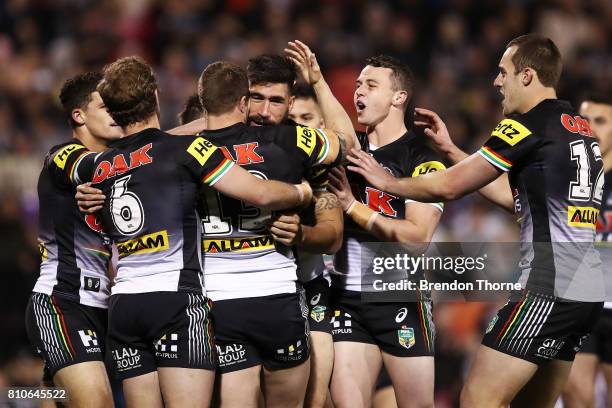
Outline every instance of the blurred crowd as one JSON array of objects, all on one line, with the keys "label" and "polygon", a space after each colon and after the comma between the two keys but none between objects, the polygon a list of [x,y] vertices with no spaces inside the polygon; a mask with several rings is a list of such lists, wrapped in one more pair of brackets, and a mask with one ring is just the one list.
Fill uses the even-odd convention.
[{"label": "blurred crowd", "polygon": [[[173,127],[184,102],[195,90],[196,80],[203,68],[212,61],[226,59],[244,64],[248,58],[263,53],[281,53],[288,40],[301,39],[313,49],[334,92],[354,118],[353,98],[354,83],[366,57],[387,52],[409,64],[417,76],[416,105],[433,109],[444,118],[456,143],[469,152],[476,151],[500,117],[499,95],[492,85],[501,53],[511,38],[535,30],[551,37],[558,45],[565,61],[559,93],[560,97],[577,104],[588,91],[612,85],[612,3],[607,0],[482,1],[470,0],[402,0],[386,1],[344,0],[169,0],[4,0],[0,2],[0,238],[0,326],[0,385],[26,382],[27,375],[14,368],[16,360],[26,355],[27,345],[23,323],[25,303],[37,275],[36,224],[37,209],[36,182],[46,150],[69,137],[71,132],[60,110],[57,95],[63,81],[74,74],[96,69],[120,56],[138,54],[154,65],[161,87],[162,128]],[[479,341],[481,328],[485,325],[492,306],[473,303],[453,306],[441,305],[436,312],[440,343],[439,383],[444,384],[437,395],[441,405],[451,400],[465,366],[465,357]],[[496,210],[476,195],[448,205],[435,239],[450,241],[516,241],[518,228],[509,215]]]}]

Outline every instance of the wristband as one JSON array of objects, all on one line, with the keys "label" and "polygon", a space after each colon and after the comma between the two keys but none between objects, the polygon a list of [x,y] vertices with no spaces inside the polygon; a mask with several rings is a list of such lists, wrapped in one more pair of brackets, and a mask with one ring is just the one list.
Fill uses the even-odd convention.
[{"label": "wristband", "polygon": [[351,216],[355,223],[362,227],[364,229],[369,232],[372,228],[374,224],[375,220],[379,214],[368,207],[362,203],[358,203],[355,201],[349,208],[346,213]]},{"label": "wristband", "polygon": [[353,200],[349,206],[346,210],[347,215],[350,215],[354,207],[357,203],[357,202],[354,198]]}]

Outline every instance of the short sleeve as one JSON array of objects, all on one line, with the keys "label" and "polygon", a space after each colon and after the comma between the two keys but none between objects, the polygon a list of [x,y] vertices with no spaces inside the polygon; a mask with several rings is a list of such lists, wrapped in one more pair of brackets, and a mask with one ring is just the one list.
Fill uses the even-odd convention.
[{"label": "short sleeve", "polygon": [[483,157],[499,170],[505,172],[509,171],[512,167],[518,164],[526,158],[533,150],[537,143],[537,139],[530,129],[518,120],[506,118],[499,123],[493,130],[489,139],[478,152]]},{"label": "short sleeve", "polygon": [[326,166],[322,165],[318,165],[311,169],[306,178],[312,188],[314,192],[319,192],[326,191],[329,184],[329,173],[330,169]]},{"label": "short sleeve", "polygon": [[234,164],[232,160],[226,158],[222,151],[208,140],[202,137],[191,139],[191,141],[184,150],[180,152],[181,156],[185,159],[184,163],[188,171],[197,178],[207,185],[212,186],[224,177]]},{"label": "short sleeve", "polygon": [[[445,170],[446,166],[442,162],[436,153],[429,149],[423,149],[422,151],[416,154],[409,169],[410,173],[410,177],[418,177],[432,172]],[[444,205],[443,201],[436,203],[429,203],[441,211],[443,211]],[[406,199],[405,204],[417,201]]]},{"label": "short sleeve", "polygon": [[297,125],[298,126],[277,126],[271,127],[279,132],[275,141],[279,145],[305,159],[306,167],[313,167],[321,164],[327,158],[330,148],[329,135],[332,131],[324,129],[305,127]]},{"label": "short sleeve", "polygon": [[63,187],[75,186],[91,180],[93,169],[95,153],[91,152],[81,144],[73,143],[62,146],[54,152],[50,153],[46,160],[46,165],[51,173],[55,183]]}]

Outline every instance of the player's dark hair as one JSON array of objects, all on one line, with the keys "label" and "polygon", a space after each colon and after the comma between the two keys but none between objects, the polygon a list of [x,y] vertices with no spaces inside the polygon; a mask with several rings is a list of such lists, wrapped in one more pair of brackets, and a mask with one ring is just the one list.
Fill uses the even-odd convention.
[{"label": "player's dark hair", "polygon": [[554,42],[548,38],[538,34],[532,33],[520,36],[512,40],[507,44],[506,49],[517,45],[517,49],[511,60],[515,67],[515,74],[528,67],[531,68],[537,72],[540,82],[546,87],[556,88],[560,78],[562,70],[562,60],[560,52]]},{"label": "player's dark hair", "polygon": [[378,55],[380,56],[371,57],[366,60],[366,65],[377,67],[388,68],[392,70],[392,84],[394,91],[405,90],[408,94],[407,105],[409,104],[413,96],[414,88],[414,76],[409,67],[397,59],[393,57],[385,55]]},{"label": "player's dark hair", "polygon": [[225,61],[218,61],[207,66],[202,73],[198,82],[198,95],[203,108],[210,114],[220,114],[229,112],[239,103],[241,98],[248,95],[248,81],[246,73],[244,69],[236,64]]},{"label": "player's dark hair", "polygon": [[190,122],[202,117],[204,113],[204,110],[197,94],[192,94],[187,100],[184,106],[182,111],[178,115],[178,119],[180,126]]},{"label": "player's dark hair", "polygon": [[303,82],[297,82],[292,89],[292,95],[296,98],[301,98],[306,99],[310,98],[317,102],[317,98],[312,86]]},{"label": "player's dark hair", "polygon": [[159,87],[152,69],[141,57],[124,57],[106,66],[103,72],[104,76],[97,88],[111,116],[118,125],[122,127],[145,120],[154,114],[157,109],[157,101],[155,93]]},{"label": "player's dark hair", "polygon": [[293,62],[286,56],[270,54],[265,54],[249,59],[247,67],[247,71],[248,79],[251,85],[255,85],[267,83],[274,83],[272,84],[282,83],[287,84],[290,92],[297,79],[297,68]]},{"label": "player's dark hair", "polygon": [[71,127],[74,129],[80,126],[72,117],[72,111],[76,109],[85,109],[92,99],[91,94],[96,91],[96,87],[102,78],[102,74],[98,72],[87,72],[87,73],[74,76],[65,81],[61,89],[59,97],[62,107]]},{"label": "player's dark hair", "polygon": [[597,91],[590,93],[586,94],[582,101],[591,102],[599,104],[603,104],[612,106],[612,93],[603,91]]}]

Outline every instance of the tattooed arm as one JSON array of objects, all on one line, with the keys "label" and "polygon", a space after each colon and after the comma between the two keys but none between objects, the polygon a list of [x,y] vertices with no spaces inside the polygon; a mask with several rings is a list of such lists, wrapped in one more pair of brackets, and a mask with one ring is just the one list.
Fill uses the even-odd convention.
[{"label": "tattooed arm", "polygon": [[335,195],[325,191],[315,193],[316,202],[315,205],[315,212],[316,222],[314,226],[309,226],[301,224],[301,220],[299,214],[284,214],[276,218],[272,224],[270,230],[276,240],[288,246],[296,245],[301,248],[309,252],[316,253],[334,253],[338,251],[342,245],[343,225],[343,213],[339,203]]}]

